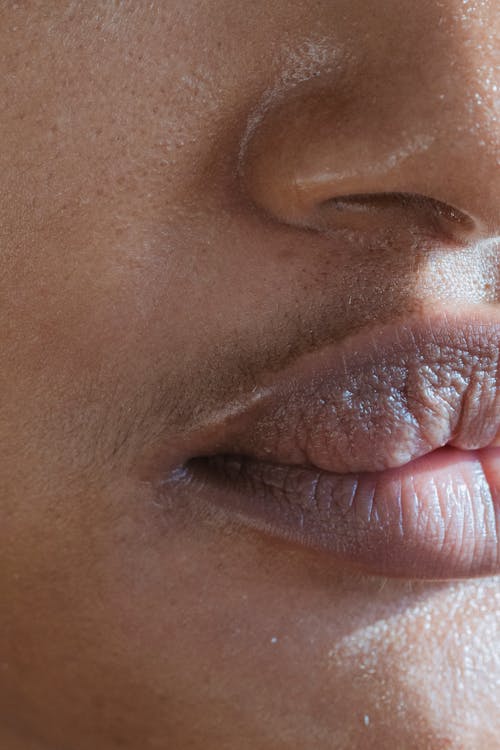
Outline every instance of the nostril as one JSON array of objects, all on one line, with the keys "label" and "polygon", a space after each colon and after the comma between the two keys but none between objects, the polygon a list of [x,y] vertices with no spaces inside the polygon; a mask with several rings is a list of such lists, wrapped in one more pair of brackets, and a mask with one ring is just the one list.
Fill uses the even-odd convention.
[{"label": "nostril", "polygon": [[418,194],[399,192],[345,195],[321,201],[309,215],[297,223],[304,227],[321,231],[340,229],[347,229],[363,231],[373,231],[378,229],[389,230],[393,232],[415,230],[423,234],[437,235],[459,243],[467,242],[477,230],[476,223],[471,217],[454,207],[430,197]]},{"label": "nostril", "polygon": [[365,212],[370,209],[384,210],[398,208],[420,211],[432,212],[441,218],[450,222],[456,223],[467,229],[474,229],[475,221],[461,211],[447,204],[427,196],[409,193],[386,192],[386,193],[348,195],[324,201],[323,205],[331,205],[338,211]]}]

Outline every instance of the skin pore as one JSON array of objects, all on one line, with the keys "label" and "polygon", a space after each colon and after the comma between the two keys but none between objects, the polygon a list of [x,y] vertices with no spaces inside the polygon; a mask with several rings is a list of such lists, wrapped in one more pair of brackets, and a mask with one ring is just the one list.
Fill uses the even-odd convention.
[{"label": "skin pore", "polygon": [[[399,580],[366,575],[313,550],[251,530],[227,513],[213,513],[154,485],[150,476],[174,455],[179,438],[307,350],[345,339],[369,324],[425,315],[440,305],[452,311],[499,304],[499,15],[496,0],[205,0],[7,2],[0,8],[0,66],[3,104],[0,119],[1,345],[0,390],[0,747],[10,750],[266,750],[497,749],[500,735],[500,587],[498,577],[452,581]],[[339,199],[367,195],[357,204]]]}]

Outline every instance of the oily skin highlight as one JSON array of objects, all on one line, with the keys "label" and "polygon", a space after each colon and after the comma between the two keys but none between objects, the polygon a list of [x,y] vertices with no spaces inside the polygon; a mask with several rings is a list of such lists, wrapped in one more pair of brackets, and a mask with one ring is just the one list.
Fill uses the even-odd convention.
[{"label": "oily skin highlight", "polygon": [[[6,2],[0,11],[0,69],[2,81],[0,216],[1,247],[0,496],[0,747],[10,750],[94,750],[154,748],[238,750],[430,748],[497,749],[500,732],[500,590],[498,578],[434,583],[371,578],[333,564],[330,558],[253,533],[219,512],[193,511],[145,481],[144,466],[183,433],[303,352],[347,337],[369,323],[424,313],[435,305],[499,304],[498,13],[494,0],[263,2],[165,0],[147,4],[32,1],[26,4]],[[423,212],[391,204],[390,214],[370,208],[365,223],[342,213],[342,227],[329,201],[337,195],[416,192],[453,206],[472,220],[474,229],[443,231]]]}]

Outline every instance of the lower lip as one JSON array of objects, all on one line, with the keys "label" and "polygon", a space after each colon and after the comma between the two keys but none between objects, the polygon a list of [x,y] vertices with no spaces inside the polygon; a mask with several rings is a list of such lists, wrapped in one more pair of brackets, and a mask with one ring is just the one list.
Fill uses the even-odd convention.
[{"label": "lower lip", "polygon": [[492,447],[470,452],[446,446],[397,468],[375,473],[335,474],[315,469],[271,464],[245,457],[223,457],[192,459],[183,475],[195,497],[224,508],[237,520],[266,534],[330,554],[333,562],[348,563],[373,574],[395,577],[434,579],[460,578],[500,573],[500,448]]}]

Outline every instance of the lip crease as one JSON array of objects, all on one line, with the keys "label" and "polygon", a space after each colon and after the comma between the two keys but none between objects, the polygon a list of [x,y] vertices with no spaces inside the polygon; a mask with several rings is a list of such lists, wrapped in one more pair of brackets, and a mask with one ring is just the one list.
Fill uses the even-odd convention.
[{"label": "lip crease", "polygon": [[486,306],[453,314],[445,310],[354,334],[343,341],[306,354],[278,373],[264,374],[248,402],[223,406],[220,415],[180,442],[187,458],[182,472],[173,471],[170,491],[189,491],[196,500],[223,508],[240,521],[267,534],[330,553],[334,561],[352,563],[370,573],[411,578],[455,578],[500,573],[500,308]]}]

